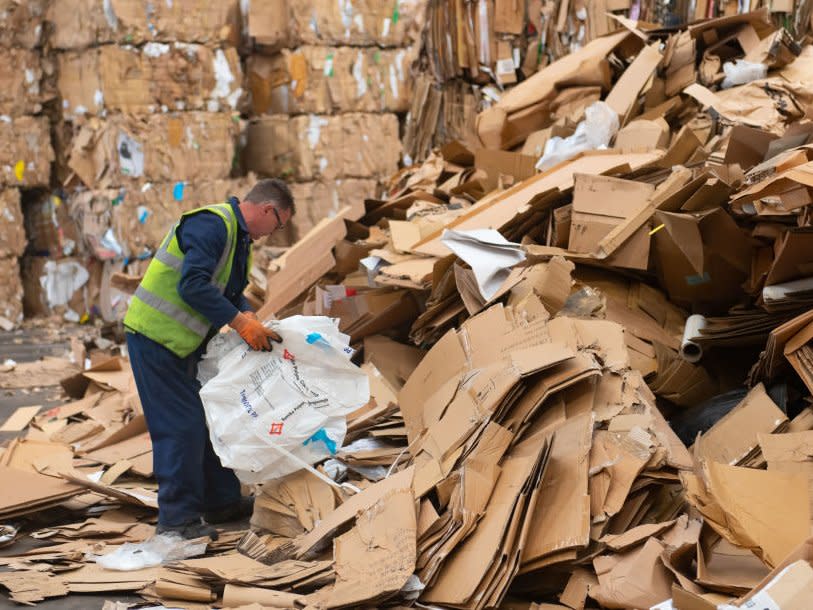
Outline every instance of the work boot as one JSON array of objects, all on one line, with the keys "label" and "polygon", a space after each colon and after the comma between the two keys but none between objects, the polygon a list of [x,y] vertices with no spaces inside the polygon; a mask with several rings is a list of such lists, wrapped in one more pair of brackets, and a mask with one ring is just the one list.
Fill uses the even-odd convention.
[{"label": "work boot", "polygon": [[199,520],[195,520],[188,523],[176,526],[168,526],[159,524],[156,528],[156,535],[175,533],[188,540],[207,537],[214,541],[218,540],[218,533],[216,529],[207,524],[203,523]]},{"label": "work boot", "polygon": [[238,501],[219,510],[209,511],[204,513],[204,520],[210,524],[220,524],[244,519],[251,516],[253,512],[254,500],[254,496],[243,496]]}]

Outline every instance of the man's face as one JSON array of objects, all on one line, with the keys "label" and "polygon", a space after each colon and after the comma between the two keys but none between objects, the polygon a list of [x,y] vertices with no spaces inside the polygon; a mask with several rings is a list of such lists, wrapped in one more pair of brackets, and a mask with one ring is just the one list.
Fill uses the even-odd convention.
[{"label": "man's face", "polygon": [[290,210],[282,210],[277,207],[275,203],[264,203],[257,207],[257,212],[254,218],[249,222],[247,222],[251,238],[255,240],[281,229],[287,224],[290,219],[291,214]]}]

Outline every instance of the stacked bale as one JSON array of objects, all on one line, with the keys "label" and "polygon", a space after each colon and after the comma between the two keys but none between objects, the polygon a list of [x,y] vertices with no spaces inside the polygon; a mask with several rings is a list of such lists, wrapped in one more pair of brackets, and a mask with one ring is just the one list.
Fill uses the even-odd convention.
[{"label": "stacked bale", "polygon": [[401,157],[399,116],[408,111],[412,95],[410,70],[419,50],[418,41],[426,3],[418,0],[391,2],[340,2],[321,0],[252,2],[247,17],[252,52],[246,59],[246,88],[250,91],[245,159],[247,168],[261,175],[286,176],[300,207],[291,239],[299,238],[323,218],[333,216],[341,206],[375,196],[382,181],[396,171]]},{"label": "stacked bale", "polygon": [[43,23],[45,2],[36,0],[22,3],[9,0],[0,0],[0,141],[4,142],[0,150],[0,329],[11,330],[19,325],[23,317],[22,299],[23,293],[20,271],[20,260],[26,249],[26,239],[21,202],[31,190],[48,186],[54,154],[51,142],[49,120],[44,112],[48,103],[53,97],[53,71],[50,63],[43,53]]},{"label": "stacked bale", "polygon": [[238,107],[243,91],[243,73],[236,47],[240,37],[238,3],[185,0],[149,3],[138,0],[113,0],[103,3],[90,0],[52,0],[48,14],[57,70],[60,119],[55,131],[58,158],[57,181],[63,185],[71,219],[75,221],[85,259],[80,261],[89,271],[88,313],[100,314],[105,318],[120,318],[126,309],[126,298],[110,289],[111,272],[125,269],[132,274],[140,274],[173,220],[183,211],[245,193],[245,180],[231,179],[238,164],[240,123]]}]

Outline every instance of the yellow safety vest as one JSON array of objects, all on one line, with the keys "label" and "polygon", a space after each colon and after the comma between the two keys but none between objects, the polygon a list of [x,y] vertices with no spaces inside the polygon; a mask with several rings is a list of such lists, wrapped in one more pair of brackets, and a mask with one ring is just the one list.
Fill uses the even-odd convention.
[{"label": "yellow safety vest", "polygon": [[[185,302],[178,292],[184,256],[179,246],[176,233],[180,220],[170,229],[152,260],[130,303],[124,322],[125,327],[140,333],[162,345],[180,357],[186,357],[200,346],[212,327],[208,319]],[[213,274],[212,282],[224,293],[232,268],[237,243],[238,221],[230,204],[222,203],[203,207],[184,213],[182,217],[204,212],[213,212],[223,220],[227,229],[227,242]],[[249,255],[247,274],[250,270],[251,259]]]}]

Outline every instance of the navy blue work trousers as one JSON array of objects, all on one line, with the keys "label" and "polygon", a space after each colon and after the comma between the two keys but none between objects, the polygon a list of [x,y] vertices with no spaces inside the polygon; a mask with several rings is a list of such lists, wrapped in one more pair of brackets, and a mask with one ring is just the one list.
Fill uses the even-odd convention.
[{"label": "navy blue work trousers", "polygon": [[219,510],[240,500],[240,483],[233,471],[222,466],[212,447],[199,394],[200,384],[197,379],[198,364],[205,349],[205,344],[185,358],[180,358],[165,347],[138,333],[127,331],[126,336],[131,365],[153,446],[153,470],[158,483],[159,524],[167,526],[181,525],[198,520],[204,512]]}]

